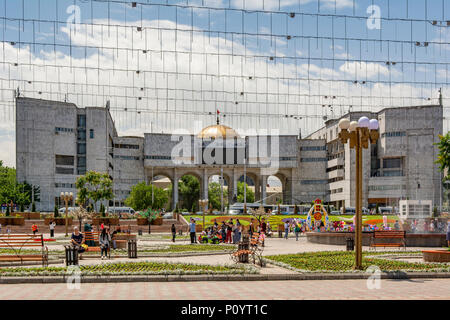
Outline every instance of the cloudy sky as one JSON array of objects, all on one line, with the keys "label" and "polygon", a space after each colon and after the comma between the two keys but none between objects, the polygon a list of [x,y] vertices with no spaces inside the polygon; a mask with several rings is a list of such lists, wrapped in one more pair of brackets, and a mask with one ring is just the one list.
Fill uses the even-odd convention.
[{"label": "cloudy sky", "polygon": [[[385,107],[417,105],[437,103],[438,87],[443,87],[444,97],[448,98],[449,29],[445,22],[450,19],[450,4],[445,1],[333,0],[151,0],[138,2],[134,9],[130,1],[0,0],[0,121],[0,148],[0,159],[10,166],[15,166],[14,90],[19,87],[22,96],[73,102],[80,107],[105,105],[107,100],[111,100],[111,111],[120,134],[141,134],[145,132],[171,132],[180,128],[192,132],[215,122],[216,109],[220,111],[222,122],[236,129],[244,135],[262,129],[283,134],[307,134],[319,128],[326,119],[337,117],[348,112],[363,110],[378,111]],[[379,30],[375,28],[377,20],[367,19],[379,9],[382,18]]]}]

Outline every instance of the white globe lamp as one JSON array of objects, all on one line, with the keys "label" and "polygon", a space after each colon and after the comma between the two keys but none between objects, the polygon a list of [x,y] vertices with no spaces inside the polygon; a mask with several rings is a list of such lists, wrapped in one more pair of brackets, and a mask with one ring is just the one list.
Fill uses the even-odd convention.
[{"label": "white globe lamp", "polygon": [[379,126],[379,123],[377,119],[371,119],[369,122],[369,129],[372,130],[378,130]]},{"label": "white globe lamp", "polygon": [[350,121],[349,131],[355,131],[358,126],[358,122],[354,121],[352,121],[351,123]]},{"label": "white globe lamp", "polygon": [[358,126],[362,128],[368,128],[369,126],[369,122],[370,122],[368,118],[364,116],[360,118],[358,122]]},{"label": "white globe lamp", "polygon": [[350,120],[345,118],[339,121],[339,128],[342,130],[347,130],[350,126]]}]

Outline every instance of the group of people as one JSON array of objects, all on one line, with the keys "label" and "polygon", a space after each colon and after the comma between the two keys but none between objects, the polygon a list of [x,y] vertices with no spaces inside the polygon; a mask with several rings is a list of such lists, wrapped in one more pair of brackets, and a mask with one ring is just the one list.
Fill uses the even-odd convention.
[{"label": "group of people", "polygon": [[305,232],[306,228],[304,224],[301,222],[294,219],[293,220],[287,221],[285,221],[284,226],[285,236],[283,237],[287,240],[290,232],[294,232],[296,239],[297,242],[300,234],[300,233]]},{"label": "group of people", "polygon": [[[115,230],[111,234],[108,227],[103,224],[101,226],[101,232],[99,236],[99,244],[101,251],[101,259],[108,259],[108,252],[112,246],[114,250],[117,248],[115,235],[121,231],[120,226],[117,226]],[[77,250],[80,255],[80,260],[82,257],[82,253],[85,252],[88,246],[95,246],[95,243],[93,243],[93,240],[86,240],[85,236],[79,231],[78,227],[74,226],[74,231],[71,236],[71,245]],[[92,227],[88,222],[84,226],[84,232],[92,232]]]},{"label": "group of people", "polygon": [[[239,219],[237,218],[235,222],[232,217],[229,221],[222,221],[220,226],[215,219],[213,226],[209,227],[202,231],[201,235],[199,236],[198,241],[201,242],[205,239],[220,243],[236,244],[240,242],[243,235],[245,231],[247,231],[250,237],[256,232],[261,233],[267,234],[270,227],[268,223],[265,222],[265,219],[262,219],[261,223],[257,223],[256,219],[252,219],[247,229],[245,230]],[[191,243],[197,243],[196,234],[196,225],[195,221],[192,217],[190,220],[189,229],[190,233]]]}]

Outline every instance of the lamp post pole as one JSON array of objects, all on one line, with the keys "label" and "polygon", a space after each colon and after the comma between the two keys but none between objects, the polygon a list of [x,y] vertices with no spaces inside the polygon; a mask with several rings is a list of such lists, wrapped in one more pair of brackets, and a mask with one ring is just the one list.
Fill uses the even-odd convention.
[{"label": "lamp post pole", "polygon": [[373,145],[377,142],[379,135],[378,129],[379,125],[376,119],[369,120],[367,117],[361,117],[358,122],[345,119],[341,119],[339,122],[339,127],[341,130],[339,137],[342,143],[345,144],[350,140],[350,148],[355,149],[356,157],[355,197],[355,205],[356,209],[355,218],[355,264],[354,269],[358,270],[362,270],[362,150],[369,148],[369,140]]},{"label": "lamp post pole", "polygon": [[71,191],[70,193],[66,192],[67,193],[61,192],[60,196],[61,200],[65,202],[65,209],[66,207],[65,216],[65,235],[67,238],[68,234],[68,204],[73,198],[73,194]]}]

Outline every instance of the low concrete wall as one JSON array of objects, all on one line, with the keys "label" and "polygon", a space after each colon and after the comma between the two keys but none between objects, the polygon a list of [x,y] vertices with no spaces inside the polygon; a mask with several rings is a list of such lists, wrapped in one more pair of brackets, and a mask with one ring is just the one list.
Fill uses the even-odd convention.
[{"label": "low concrete wall", "polygon": [[[446,239],[445,234],[414,234],[406,233],[406,247],[441,247],[446,245]],[[348,232],[326,232],[322,233],[318,232],[307,232],[307,238],[308,242],[320,244],[337,245],[345,246],[347,238],[354,238],[354,233]],[[363,232],[363,246],[369,246],[370,242],[373,232]],[[395,239],[385,239],[382,243],[395,243],[399,241]]]}]

